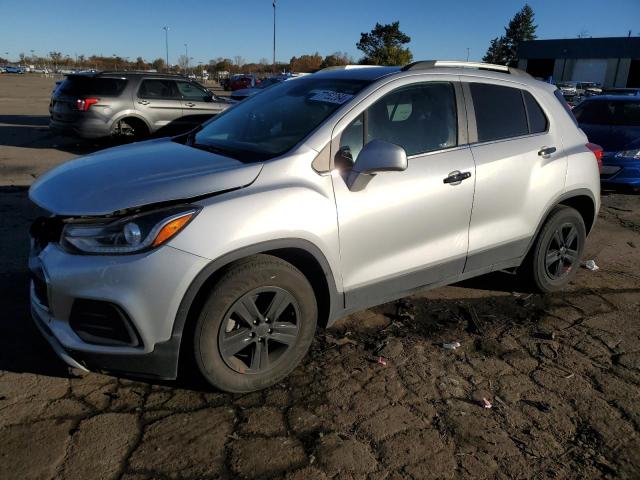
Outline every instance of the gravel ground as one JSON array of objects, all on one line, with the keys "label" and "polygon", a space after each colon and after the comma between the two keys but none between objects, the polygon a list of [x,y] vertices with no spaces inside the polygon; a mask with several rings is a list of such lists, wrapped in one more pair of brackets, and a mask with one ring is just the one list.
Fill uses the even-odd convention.
[{"label": "gravel ground", "polygon": [[[27,200],[25,187],[50,166],[102,146],[79,144],[51,137],[46,128],[47,103],[52,81],[47,78],[0,76],[0,351],[0,479],[54,478],[95,478],[152,479],[174,478],[381,479],[482,478],[640,478],[640,196],[605,195],[600,217],[588,241],[586,258],[594,259],[601,268],[597,273],[582,269],[567,291],[549,296],[531,295],[512,276],[498,274],[423,293],[348,317],[330,330],[320,331],[305,362],[282,383],[260,393],[232,396],[214,391],[191,379],[162,384],[70,371],[56,357],[32,324],[28,313],[26,258],[28,250],[27,227],[39,213]],[[441,345],[455,340],[462,346],[449,351]],[[486,399],[493,408],[482,408]]]}]

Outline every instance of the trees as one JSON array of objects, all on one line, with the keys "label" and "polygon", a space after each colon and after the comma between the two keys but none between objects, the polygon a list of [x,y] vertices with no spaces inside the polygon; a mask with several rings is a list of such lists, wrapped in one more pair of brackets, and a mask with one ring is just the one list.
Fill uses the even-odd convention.
[{"label": "trees", "polygon": [[162,58],[156,58],[151,64],[153,68],[154,69],[159,72],[160,72],[164,71],[166,67],[165,60]]},{"label": "trees", "polygon": [[518,63],[517,52],[518,46],[520,42],[530,40],[537,38],[535,34],[537,27],[534,23],[534,13],[532,8],[526,3],[523,8],[511,19],[507,27],[505,27],[505,34],[499,37],[492,39],[488,50],[482,60],[486,62],[491,63],[501,64],[514,67]]},{"label": "trees", "polygon": [[326,56],[321,63],[320,68],[324,68],[334,66],[348,65],[353,63],[353,59],[345,52],[338,52]]},{"label": "trees", "polygon": [[290,61],[290,70],[296,72],[313,72],[319,70],[324,59],[317,52],[312,55],[302,55],[299,57],[292,57]]},{"label": "trees", "polygon": [[361,33],[361,39],[355,46],[366,55],[361,59],[360,63],[364,64],[385,65],[403,65],[412,61],[413,57],[411,50],[402,46],[409,43],[411,39],[399,29],[399,21],[393,22],[395,23],[382,25],[378,23],[369,33]]}]

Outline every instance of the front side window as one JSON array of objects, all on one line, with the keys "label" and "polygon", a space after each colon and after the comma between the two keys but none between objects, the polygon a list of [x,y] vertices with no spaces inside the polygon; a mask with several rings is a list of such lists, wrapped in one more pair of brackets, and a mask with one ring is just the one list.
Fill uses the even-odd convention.
[{"label": "front side window", "polygon": [[196,147],[210,150],[244,161],[261,161],[278,156],[288,151],[302,140],[339,108],[348,102],[370,82],[365,80],[337,79],[310,76],[285,82],[267,89],[259,95],[252,96],[226,111],[204,126],[193,138],[192,145]]},{"label": "front side window", "polygon": [[403,147],[408,155],[415,155],[457,146],[457,119],[455,95],[453,85],[447,82],[430,82],[401,88],[386,95],[371,106],[353,121],[343,132],[340,139],[341,157],[347,151],[355,162],[363,145],[374,139],[380,139]]},{"label": "front side window", "polygon": [[155,79],[146,79],[148,80],[143,80],[138,92],[138,98],[157,99],[179,99],[180,95],[176,87],[175,82],[171,80]]},{"label": "front side window", "polygon": [[489,84],[471,83],[470,87],[475,113],[478,138],[478,142],[484,142],[503,139],[525,135],[529,133],[526,113],[520,89]]},{"label": "front side window", "polygon": [[192,83],[188,82],[177,82],[177,87],[184,100],[203,101],[209,96],[208,92],[196,85]]}]

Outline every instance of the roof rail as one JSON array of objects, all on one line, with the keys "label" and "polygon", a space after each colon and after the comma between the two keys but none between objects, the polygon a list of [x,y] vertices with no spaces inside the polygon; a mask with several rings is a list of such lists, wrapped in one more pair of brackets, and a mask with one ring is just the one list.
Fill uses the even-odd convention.
[{"label": "roof rail", "polygon": [[346,65],[332,66],[326,67],[317,71],[317,72],[337,70],[347,70],[361,68],[372,68],[379,67],[379,65],[361,65],[355,64],[357,65]]},{"label": "roof rail", "polygon": [[507,73],[514,75],[531,77],[528,73],[522,70],[515,68],[501,65],[479,62],[451,61],[435,60],[429,60],[427,61],[419,61],[411,63],[403,67],[401,71],[422,70],[444,67],[447,68],[469,68]]}]

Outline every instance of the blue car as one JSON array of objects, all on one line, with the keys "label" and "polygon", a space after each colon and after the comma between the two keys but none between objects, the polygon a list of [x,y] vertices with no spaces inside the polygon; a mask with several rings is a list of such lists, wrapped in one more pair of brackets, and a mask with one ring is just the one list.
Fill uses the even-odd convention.
[{"label": "blue car", "polygon": [[576,107],[573,111],[581,129],[585,132],[590,141],[599,145],[604,149],[603,164],[601,175],[601,184],[604,189],[630,189],[636,192],[640,192],[640,96],[605,95],[586,99]]}]

